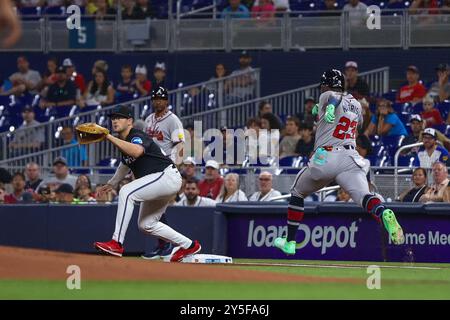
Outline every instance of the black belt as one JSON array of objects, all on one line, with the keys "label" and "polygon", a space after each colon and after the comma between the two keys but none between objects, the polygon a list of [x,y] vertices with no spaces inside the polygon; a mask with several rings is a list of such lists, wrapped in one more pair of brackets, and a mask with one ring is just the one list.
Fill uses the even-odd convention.
[{"label": "black belt", "polygon": [[331,151],[336,148],[338,147],[342,147],[348,150],[355,150],[355,147],[352,145],[344,145],[342,146],[324,146],[320,147],[327,151]]}]

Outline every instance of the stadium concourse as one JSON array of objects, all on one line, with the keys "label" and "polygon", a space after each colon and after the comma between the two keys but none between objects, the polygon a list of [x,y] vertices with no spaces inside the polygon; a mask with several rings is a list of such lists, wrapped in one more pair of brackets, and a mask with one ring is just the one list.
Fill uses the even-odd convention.
[{"label": "stadium concourse", "polygon": [[[0,16],[0,25],[21,26],[16,44],[0,44],[0,218],[5,228],[0,234],[0,299],[8,298],[283,299],[354,299],[449,298],[450,226],[450,61],[450,0],[425,1],[337,0],[50,0],[19,0],[2,2],[10,5],[11,15]],[[334,179],[312,179],[312,164],[323,165],[331,151],[349,155],[333,162]],[[59,288],[67,278],[69,265],[80,267],[86,279],[79,294]],[[94,122],[105,137],[94,143],[81,144],[77,125]],[[367,271],[374,266],[383,270],[383,291],[368,290]],[[337,184],[341,163],[359,174],[346,179],[348,191]],[[327,183],[309,194],[308,189],[296,184],[306,178]],[[356,181],[365,194],[354,203]],[[72,5],[79,6],[81,17],[66,11]],[[120,258],[105,257],[97,249]],[[274,283],[281,285],[279,291],[271,290]],[[68,27],[79,22],[82,27]]]}]

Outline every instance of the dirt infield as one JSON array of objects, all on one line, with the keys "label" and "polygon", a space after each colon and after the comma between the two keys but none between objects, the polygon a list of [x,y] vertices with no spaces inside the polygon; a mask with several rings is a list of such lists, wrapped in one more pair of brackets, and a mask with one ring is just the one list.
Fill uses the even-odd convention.
[{"label": "dirt infield", "polygon": [[231,282],[265,282],[288,283],[296,282],[305,283],[316,283],[320,282],[335,283],[361,283],[361,280],[349,278],[337,278],[291,275],[279,273],[238,269],[219,265],[192,264],[180,263],[168,263],[129,258],[118,258],[100,255],[78,254],[0,246],[0,279],[39,279],[52,280],[67,279],[68,275],[66,271],[68,266],[73,265],[79,266],[81,270],[81,275],[84,279],[97,280],[137,280],[160,281],[208,281]]}]

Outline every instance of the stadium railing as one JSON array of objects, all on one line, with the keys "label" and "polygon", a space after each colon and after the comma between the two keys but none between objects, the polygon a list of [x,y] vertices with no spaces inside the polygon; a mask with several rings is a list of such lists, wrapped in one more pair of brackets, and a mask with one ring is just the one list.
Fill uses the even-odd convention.
[{"label": "stadium railing", "polygon": [[[107,115],[116,105],[107,107],[95,106],[86,108],[92,110],[84,112],[75,107],[79,112],[72,112],[67,116],[59,118],[51,116],[48,121],[32,127],[16,129],[12,126],[8,132],[0,133],[0,165],[20,159],[25,161],[26,157],[30,158],[41,152],[61,146],[60,133],[63,127],[74,127],[78,124],[86,122],[96,122],[103,126],[110,127]],[[250,95],[239,97],[244,101],[250,99],[258,98],[260,94],[260,68],[241,72],[218,79],[214,79],[187,86],[181,86],[174,90],[169,90],[169,102],[173,111],[179,115],[189,116],[194,113],[198,113],[204,110],[217,110],[223,108],[228,104],[233,103],[229,100],[230,94],[235,88],[239,89],[242,77],[250,77],[254,79],[253,89]],[[38,150],[27,146],[13,150],[9,146],[16,135],[23,135],[30,138],[39,131],[45,136],[45,141]],[[135,114],[135,119],[143,119],[152,111],[150,97],[144,97],[120,104],[133,107]],[[95,150],[95,154],[89,157],[89,165],[94,166],[97,162],[114,154],[113,147],[109,144],[101,143]],[[39,99],[35,99],[36,106]]]},{"label": "stadium railing", "polygon": [[82,29],[67,29],[65,16],[55,15],[27,16],[23,24],[23,34],[16,46],[1,51],[115,51],[175,51],[198,50],[223,50],[228,51],[242,49],[278,49],[283,51],[328,48],[341,48],[345,50],[352,48],[394,47],[398,48],[421,47],[445,47],[450,45],[450,21],[448,13],[437,9],[435,14],[428,14],[428,9],[411,11],[407,9],[382,9],[379,18],[380,26],[372,28],[368,13],[356,19],[344,11],[304,11],[288,12],[269,19],[250,18],[246,19],[233,19],[229,17],[221,19],[216,15],[198,13],[175,19],[122,20],[120,16],[108,16],[103,20],[96,20],[91,16],[83,16],[81,21]]},{"label": "stadium railing", "polygon": [[[210,110],[180,117],[184,123],[192,123],[195,121],[207,121],[207,127],[219,128],[221,125],[225,125],[229,128],[245,127],[247,119],[258,116],[258,106],[262,101],[266,101],[273,105],[273,113],[283,118],[289,115],[294,116],[304,112],[304,102],[306,98],[311,97],[317,100],[320,94],[319,83],[279,93],[229,105],[223,108]],[[369,83],[371,93],[379,96],[389,91],[389,67],[384,67],[360,73],[359,75]]]}]

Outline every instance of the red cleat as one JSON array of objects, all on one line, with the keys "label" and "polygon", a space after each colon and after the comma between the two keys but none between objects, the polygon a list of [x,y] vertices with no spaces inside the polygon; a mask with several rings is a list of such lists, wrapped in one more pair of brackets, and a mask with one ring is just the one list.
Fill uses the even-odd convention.
[{"label": "red cleat", "polygon": [[105,252],[118,257],[122,257],[122,255],[124,251],[123,246],[118,242],[114,240],[112,240],[108,242],[95,242],[94,245],[95,248],[100,251]]},{"label": "red cleat", "polygon": [[184,257],[192,255],[199,252],[201,250],[201,246],[199,242],[196,240],[194,241],[194,245],[193,247],[189,249],[185,249],[181,248],[175,252],[172,256],[170,261],[173,262],[180,262]]}]

